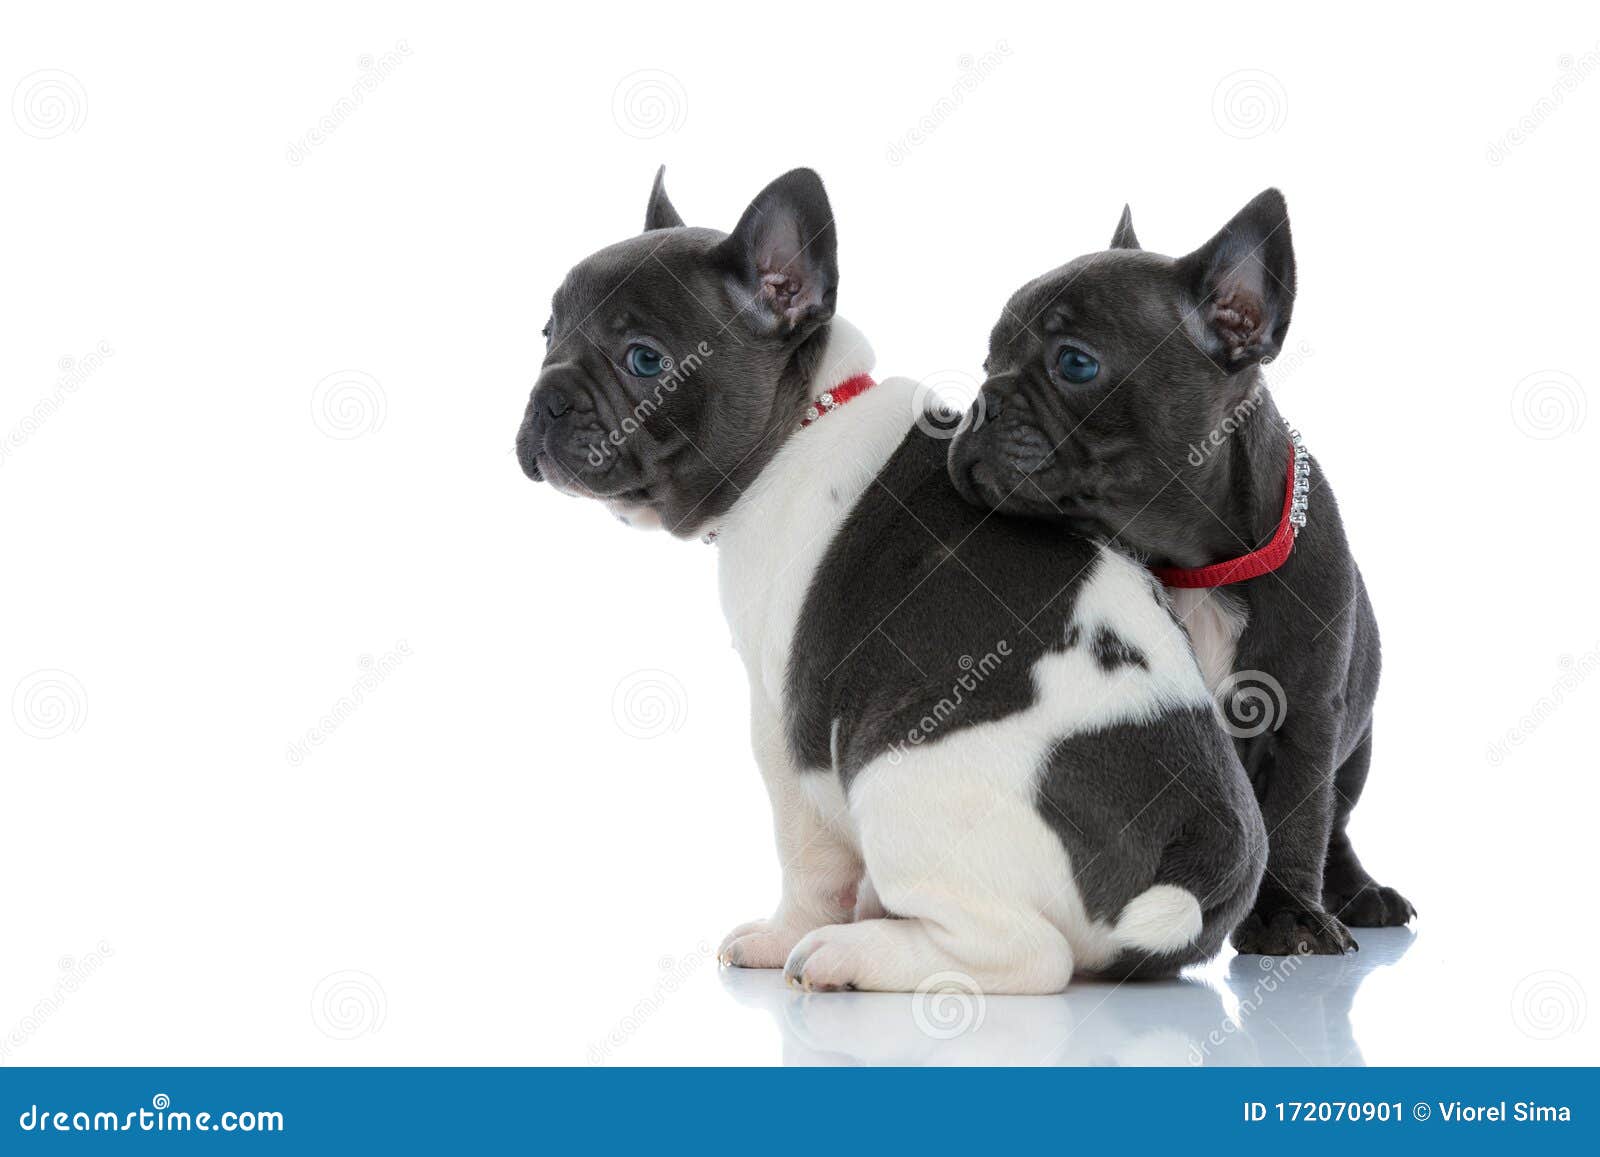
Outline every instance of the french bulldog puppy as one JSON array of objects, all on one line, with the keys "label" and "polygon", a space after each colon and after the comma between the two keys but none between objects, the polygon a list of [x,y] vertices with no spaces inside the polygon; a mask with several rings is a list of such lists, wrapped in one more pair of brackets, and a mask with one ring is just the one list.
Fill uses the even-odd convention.
[{"label": "french bulldog puppy", "polygon": [[900,378],[873,384],[867,341],[835,313],[838,276],[834,215],[817,174],[800,168],[777,179],[754,199],[731,233],[684,226],[656,177],[643,233],[603,249],[575,265],[553,297],[547,353],[516,440],[523,471],[565,493],[599,499],[627,522],[691,538],[715,535],[723,605],[748,676],[754,751],[771,798],[784,886],[773,915],[734,928],[718,953],[729,966],[780,968],[803,989],[913,990],[943,972],[990,993],[1060,991],[1076,971],[1162,976],[1213,954],[1253,900],[1266,854],[1261,815],[1184,636],[1151,575],[1119,554],[1035,521],[999,517],[963,502],[947,481],[945,441],[918,427],[916,383]]},{"label": "french bulldog puppy", "polygon": [[1295,264],[1284,198],[1272,189],[1254,199],[1202,248],[1178,260],[1141,250],[1126,208],[1109,251],[1083,256],[1029,283],[1014,295],[991,334],[984,386],[969,418],[950,446],[949,471],[956,488],[983,508],[1040,518],[1113,546],[1157,568],[1223,709],[1264,812],[1270,843],[1266,875],[1252,912],[1232,935],[1239,951],[1339,953],[1357,946],[1346,927],[1405,925],[1415,910],[1396,890],[1375,883],[1356,856],[1345,827],[1367,779],[1380,656],[1377,624],[1326,478],[1302,448],[1291,466],[1292,435],[1266,390],[1259,367],[1282,349],[1294,301]]}]

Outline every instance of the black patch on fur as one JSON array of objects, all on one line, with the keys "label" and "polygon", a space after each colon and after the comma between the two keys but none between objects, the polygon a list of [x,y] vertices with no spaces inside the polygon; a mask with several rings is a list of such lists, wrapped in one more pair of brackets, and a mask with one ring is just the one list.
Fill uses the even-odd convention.
[{"label": "black patch on fur", "polygon": [[[1244,776],[1218,772],[1231,766],[1231,744],[1207,708],[1171,711],[1155,726],[1123,723],[1075,738],[1054,751],[1039,790],[1039,811],[1067,848],[1088,914],[1113,923],[1126,903],[1146,887],[1159,883],[1180,886],[1200,900],[1204,922],[1196,959],[1212,956],[1252,902],[1267,852],[1266,832]],[[1165,957],[1138,953],[1108,970],[1122,976],[1170,972]]]},{"label": "black patch on fur", "polygon": [[1143,652],[1123,639],[1108,627],[1102,626],[1097,630],[1091,647],[1091,651],[1102,670],[1111,673],[1128,666],[1135,666],[1148,671],[1148,661]]}]

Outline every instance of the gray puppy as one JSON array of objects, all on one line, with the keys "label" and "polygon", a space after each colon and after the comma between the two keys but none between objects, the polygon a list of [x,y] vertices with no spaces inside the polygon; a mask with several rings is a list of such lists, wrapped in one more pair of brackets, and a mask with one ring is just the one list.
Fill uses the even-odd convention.
[{"label": "gray puppy", "polygon": [[1169,587],[1259,798],[1269,833],[1269,865],[1253,910],[1232,936],[1240,951],[1336,953],[1356,947],[1346,927],[1404,925],[1415,911],[1400,893],[1375,883],[1354,853],[1345,826],[1367,778],[1380,662],[1377,623],[1325,477],[1280,417],[1258,368],[1282,349],[1294,301],[1295,265],[1284,198],[1272,189],[1255,198],[1206,245],[1179,260],[1141,250],[1126,208],[1108,251],[1083,256],[1027,284],[1015,294],[991,334],[985,385],[965,427],[953,440],[948,464],[953,483],[971,501],[987,508],[1045,519],[1105,541],[1150,564]]}]

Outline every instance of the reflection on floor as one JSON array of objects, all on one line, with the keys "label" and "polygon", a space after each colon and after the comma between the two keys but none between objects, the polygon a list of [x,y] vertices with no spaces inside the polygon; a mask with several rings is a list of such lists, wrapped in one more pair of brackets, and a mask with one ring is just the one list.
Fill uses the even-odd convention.
[{"label": "reflection on floor", "polygon": [[1362,929],[1359,952],[1342,957],[1234,956],[1213,975],[1162,982],[1109,983],[1077,982],[1062,996],[979,997],[953,978],[923,994],[805,994],[785,985],[779,972],[723,969],[722,986],[742,1005],[768,1011],[781,1034],[786,1065],[1364,1065],[1349,1017],[1357,989],[1368,975],[1401,959],[1416,938],[1411,929]]}]

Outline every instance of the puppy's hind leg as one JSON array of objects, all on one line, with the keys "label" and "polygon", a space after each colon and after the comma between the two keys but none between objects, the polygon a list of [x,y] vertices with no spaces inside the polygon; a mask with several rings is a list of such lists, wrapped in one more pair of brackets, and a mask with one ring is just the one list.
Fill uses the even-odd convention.
[{"label": "puppy's hind leg", "polygon": [[[1066,988],[1074,970],[1074,952],[1054,918],[1079,905],[1063,847],[1040,819],[1031,795],[1031,760],[1026,752],[1003,753],[955,736],[931,748],[901,755],[897,766],[885,756],[862,770],[849,787],[849,802],[869,876],[890,917],[817,928],[798,942],[784,967],[787,979],[807,990],[859,989],[885,991],[952,990],[974,993],[1054,993]],[[995,774],[994,764],[1008,758],[1017,760],[1017,775]],[[963,756],[988,756],[988,767]]]},{"label": "puppy's hind leg", "polygon": [[1350,841],[1347,831],[1348,820],[1365,784],[1370,763],[1372,738],[1370,732],[1337,770],[1335,782],[1337,800],[1334,822],[1325,863],[1323,904],[1327,910],[1351,927],[1381,927],[1406,925],[1416,914],[1415,906],[1395,889],[1378,884],[1363,867]]},{"label": "puppy's hind leg", "polygon": [[868,990],[873,991],[922,991],[950,988],[970,994],[1049,994],[1064,990],[1072,974],[1072,953],[1062,935],[1036,914],[1015,910],[990,912],[983,918],[943,923],[924,917],[888,918],[825,927],[811,932],[798,943],[785,966],[786,980],[808,991]]}]

